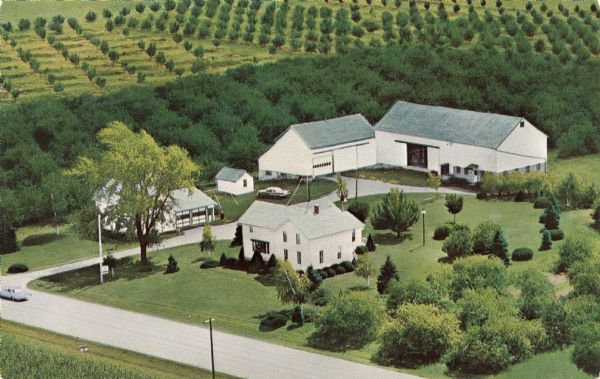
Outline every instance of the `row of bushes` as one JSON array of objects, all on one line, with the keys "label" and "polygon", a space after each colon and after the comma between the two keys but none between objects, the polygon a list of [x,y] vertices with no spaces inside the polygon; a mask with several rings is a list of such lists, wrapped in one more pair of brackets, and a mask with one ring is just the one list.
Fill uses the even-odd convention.
[{"label": "row of bushes", "polygon": [[338,263],[334,264],[329,267],[324,267],[316,270],[320,275],[322,279],[334,277],[337,275],[341,275],[345,273],[352,272],[354,271],[354,265],[349,261],[345,261],[338,264]]}]

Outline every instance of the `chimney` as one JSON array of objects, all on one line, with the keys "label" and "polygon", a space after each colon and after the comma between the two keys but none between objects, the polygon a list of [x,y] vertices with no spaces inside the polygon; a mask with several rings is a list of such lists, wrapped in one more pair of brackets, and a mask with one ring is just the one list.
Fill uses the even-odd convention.
[{"label": "chimney", "polygon": [[318,215],[320,210],[319,205],[314,205],[314,214],[317,215]]}]

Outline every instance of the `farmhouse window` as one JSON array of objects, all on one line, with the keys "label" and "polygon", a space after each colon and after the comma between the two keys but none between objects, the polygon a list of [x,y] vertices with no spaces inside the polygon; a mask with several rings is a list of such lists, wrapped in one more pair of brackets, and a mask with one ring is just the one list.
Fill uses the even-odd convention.
[{"label": "farmhouse window", "polygon": [[301,262],[301,252],[299,251],[297,251],[297,262],[300,266]]},{"label": "farmhouse window", "polygon": [[354,229],[352,232],[352,242],[355,242],[356,238],[356,232]]},{"label": "farmhouse window", "polygon": [[321,263],[322,264],[324,260],[324,252],[325,251],[321,250],[319,252],[319,263]]},{"label": "farmhouse window", "polygon": [[269,242],[257,240],[251,240],[252,244],[253,252],[258,252],[262,254],[270,254],[269,246]]},{"label": "farmhouse window", "polygon": [[284,249],[284,260],[287,261],[288,259],[288,249]]},{"label": "farmhouse window", "polygon": [[247,179],[244,179],[243,182],[243,187],[247,187]]},{"label": "farmhouse window", "polygon": [[300,245],[298,244],[302,243],[300,241],[300,234],[297,233],[296,236],[296,244]]},{"label": "farmhouse window", "polygon": [[283,242],[287,242],[287,232],[285,231],[283,231]]},{"label": "farmhouse window", "polygon": [[342,246],[340,245],[339,244],[338,249],[337,258],[340,259],[341,259],[342,253]]}]

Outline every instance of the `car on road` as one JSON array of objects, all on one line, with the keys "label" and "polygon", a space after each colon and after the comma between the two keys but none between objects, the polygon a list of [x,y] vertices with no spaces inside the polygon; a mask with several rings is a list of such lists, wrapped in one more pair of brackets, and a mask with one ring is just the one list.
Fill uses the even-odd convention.
[{"label": "car on road", "polygon": [[31,294],[24,291],[22,287],[18,286],[9,286],[0,290],[0,297],[8,299],[15,301],[25,301],[31,299]]},{"label": "car on road", "polygon": [[269,187],[258,191],[257,196],[260,198],[271,198],[278,199],[287,197],[290,195],[290,191],[282,189],[279,187]]}]

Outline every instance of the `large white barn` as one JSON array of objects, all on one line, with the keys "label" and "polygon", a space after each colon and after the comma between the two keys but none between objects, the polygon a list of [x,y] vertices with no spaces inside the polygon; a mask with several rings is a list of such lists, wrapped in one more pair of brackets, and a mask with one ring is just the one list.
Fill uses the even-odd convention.
[{"label": "large white barn", "polygon": [[264,261],[268,260],[273,253],[277,259],[290,261],[293,267],[298,270],[305,270],[312,265],[315,269],[346,261],[352,261],[354,252],[357,246],[362,244],[362,232],[365,225],[347,211],[342,211],[325,197],[311,202],[291,206],[287,206],[261,201],[255,201],[238,221],[242,227],[243,247],[247,257],[251,257],[255,251],[261,253]]},{"label": "large white barn", "polygon": [[359,114],[326,120],[292,125],[278,138],[273,146],[259,158],[259,179],[263,180],[268,179],[306,177],[313,177],[351,170],[358,168],[375,165],[377,157],[376,152],[375,133],[369,122]]},{"label": "large white barn", "polygon": [[547,156],[547,136],[522,117],[470,111],[398,101],[374,127],[377,144],[377,162],[382,165],[388,165],[426,171],[435,171],[445,178],[452,176],[466,179],[471,183],[479,182],[485,172],[501,173],[515,171],[525,172],[546,170]]}]

